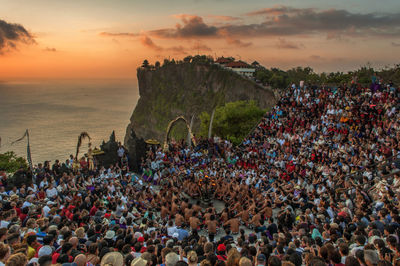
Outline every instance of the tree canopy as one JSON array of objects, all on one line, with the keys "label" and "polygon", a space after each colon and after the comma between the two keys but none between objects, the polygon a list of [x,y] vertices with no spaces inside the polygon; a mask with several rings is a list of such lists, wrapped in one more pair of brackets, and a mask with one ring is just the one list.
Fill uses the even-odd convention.
[{"label": "tree canopy", "polygon": [[10,151],[9,151],[2,154],[0,154],[0,170],[4,170],[7,172],[12,173],[16,171],[22,167],[25,169],[28,167],[26,160],[22,157],[18,157],[14,152]]},{"label": "tree canopy", "polygon": [[281,89],[289,87],[291,83],[299,84],[300,81],[305,81],[305,83],[313,85],[330,84],[340,85],[345,83],[349,84],[354,78],[356,83],[357,82],[363,85],[367,85],[371,83],[371,78],[374,74],[386,80],[391,80],[396,83],[400,83],[400,65],[396,65],[393,67],[387,67],[379,71],[374,69],[368,64],[365,65],[354,71],[350,71],[346,73],[342,72],[332,72],[328,73],[324,72],[318,74],[310,67],[297,67],[284,71],[278,68],[274,68],[268,69],[264,67],[260,66],[257,67],[255,73],[255,78],[260,82],[273,88],[279,88]]},{"label": "tree canopy", "polygon": [[[237,101],[228,103],[223,106],[217,107],[215,111],[213,124],[212,127],[212,134],[229,140],[235,144],[239,144],[262,117],[265,113],[267,111],[258,107],[255,101]],[[200,114],[201,123],[200,128],[200,135],[207,137],[211,115],[206,112]]]},{"label": "tree canopy", "polygon": [[149,63],[147,59],[145,59],[142,64],[142,67],[145,68],[149,67]]}]

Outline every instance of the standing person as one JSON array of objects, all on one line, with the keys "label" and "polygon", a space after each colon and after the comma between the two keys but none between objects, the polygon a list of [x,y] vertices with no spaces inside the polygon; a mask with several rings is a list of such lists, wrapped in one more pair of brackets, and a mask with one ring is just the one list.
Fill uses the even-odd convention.
[{"label": "standing person", "polygon": [[206,221],[206,224],[209,235],[209,240],[210,242],[214,242],[214,238],[216,234],[217,230],[217,222],[213,213],[210,217],[210,220]]},{"label": "standing person", "polygon": [[88,167],[89,171],[93,171],[94,169],[94,160],[93,151],[91,147],[92,144],[89,141],[88,148],[88,152],[87,156],[88,160]]},{"label": "standing person", "polygon": [[125,153],[125,150],[121,143],[122,142],[119,142],[118,147],[117,154],[119,158],[119,163],[122,167],[122,159]]}]

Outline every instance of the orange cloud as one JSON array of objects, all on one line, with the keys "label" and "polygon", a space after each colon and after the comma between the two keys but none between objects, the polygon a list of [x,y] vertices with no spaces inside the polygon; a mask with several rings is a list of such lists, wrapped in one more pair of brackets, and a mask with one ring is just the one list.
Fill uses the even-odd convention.
[{"label": "orange cloud", "polygon": [[204,44],[198,43],[191,47],[192,50],[203,51],[211,52],[212,50],[211,48]]},{"label": "orange cloud", "polygon": [[162,47],[155,44],[152,40],[152,39],[145,35],[142,35],[140,41],[143,46],[144,46],[154,50],[159,51],[163,50],[163,48]]},{"label": "orange cloud", "polygon": [[270,15],[275,16],[286,15],[290,14],[303,12],[307,11],[313,11],[316,9],[312,8],[302,8],[304,9],[290,7],[282,5],[276,5],[270,8],[265,8],[247,13],[245,14],[248,16]]},{"label": "orange cloud", "polygon": [[218,15],[208,15],[207,17],[217,20],[222,21],[234,21],[241,20],[241,18],[232,16]]},{"label": "orange cloud", "polygon": [[100,32],[99,34],[100,36],[111,37],[137,37],[141,34],[133,33],[124,32],[122,33],[116,33],[104,32]]},{"label": "orange cloud", "polygon": [[277,48],[282,49],[300,49],[300,48],[305,46],[301,43],[297,44],[293,42],[287,41],[286,39],[282,38],[278,38],[278,42],[276,46]]},{"label": "orange cloud", "polygon": [[43,49],[43,51],[50,52],[57,52],[56,48],[49,47],[45,47],[47,48]]}]

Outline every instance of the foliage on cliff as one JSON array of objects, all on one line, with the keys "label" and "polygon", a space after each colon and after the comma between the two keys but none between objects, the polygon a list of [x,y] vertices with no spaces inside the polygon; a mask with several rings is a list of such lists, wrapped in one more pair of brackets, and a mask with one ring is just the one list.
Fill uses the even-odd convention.
[{"label": "foliage on cliff", "polygon": [[[262,117],[265,114],[266,110],[258,107],[255,101],[238,101],[227,103],[223,106],[216,108],[213,121],[212,127],[214,135],[230,140],[233,144],[239,144]],[[200,116],[201,121],[200,132],[201,136],[207,137],[208,133],[211,116],[208,112],[203,112]]]}]

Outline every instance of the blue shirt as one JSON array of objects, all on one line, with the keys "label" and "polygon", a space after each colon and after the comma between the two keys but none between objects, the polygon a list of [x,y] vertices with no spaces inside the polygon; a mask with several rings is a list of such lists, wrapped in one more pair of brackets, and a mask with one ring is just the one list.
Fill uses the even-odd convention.
[{"label": "blue shirt", "polygon": [[178,234],[178,240],[181,241],[185,238],[189,236],[189,234],[187,230],[180,228],[177,230]]}]

